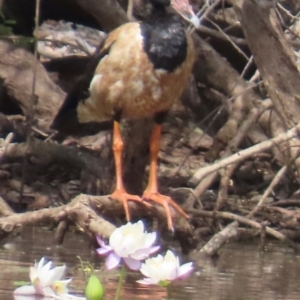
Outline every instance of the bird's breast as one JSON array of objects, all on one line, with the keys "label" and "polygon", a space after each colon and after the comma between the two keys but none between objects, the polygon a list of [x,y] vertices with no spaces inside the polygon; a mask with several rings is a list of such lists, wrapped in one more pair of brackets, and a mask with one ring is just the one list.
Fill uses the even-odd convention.
[{"label": "bird's breast", "polygon": [[143,39],[139,23],[127,23],[109,35],[107,43],[111,43],[110,50],[108,54],[100,61],[90,86],[90,91],[91,97],[81,105],[81,114],[78,110],[79,122],[89,122],[91,119],[96,120],[110,119],[113,113],[121,110],[123,118],[135,119],[147,117],[159,112],[168,110],[180,95],[190,74],[194,59],[193,49],[188,47],[187,56],[184,62],[171,72],[163,69],[156,69],[144,50]]}]

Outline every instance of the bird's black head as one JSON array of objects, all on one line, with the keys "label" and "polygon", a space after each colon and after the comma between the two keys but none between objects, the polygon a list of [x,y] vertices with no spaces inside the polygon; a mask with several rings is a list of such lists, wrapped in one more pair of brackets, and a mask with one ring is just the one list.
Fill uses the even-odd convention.
[{"label": "bird's black head", "polygon": [[171,2],[171,0],[150,0],[150,3],[154,6],[152,7],[159,8],[166,7],[170,6]]}]

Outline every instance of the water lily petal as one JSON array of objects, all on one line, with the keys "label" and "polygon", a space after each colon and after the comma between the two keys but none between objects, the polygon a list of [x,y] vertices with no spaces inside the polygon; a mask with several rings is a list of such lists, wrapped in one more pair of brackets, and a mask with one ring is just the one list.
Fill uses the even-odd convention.
[{"label": "water lily petal", "polygon": [[16,289],[15,290],[13,294],[16,295],[34,295],[36,294],[36,290],[35,290],[34,286],[30,285],[26,286],[22,286]]},{"label": "water lily petal", "polygon": [[178,278],[182,278],[181,279],[186,277],[187,276],[193,271],[193,267],[191,262],[189,263],[187,263],[181,266],[180,267],[178,273]]},{"label": "water lily petal", "polygon": [[132,234],[126,236],[125,237],[124,235],[122,243],[119,244],[118,247],[115,247],[114,250],[120,257],[126,257],[131,253],[135,251],[138,246],[137,241],[138,243],[138,241],[137,237]]},{"label": "water lily petal", "polygon": [[148,251],[149,255],[154,253],[158,251],[160,248],[160,246],[155,246],[148,248]]},{"label": "water lily petal", "polygon": [[177,261],[178,258],[176,257],[174,253],[170,250],[169,249],[166,253],[165,258],[164,257],[165,261],[168,261],[173,262]]},{"label": "water lily petal", "polygon": [[109,244],[112,248],[114,251],[119,248],[119,247],[123,240],[124,236],[121,230],[121,227],[114,230],[109,239]]},{"label": "water lily petal", "polygon": [[29,276],[32,283],[34,283],[34,282],[38,277],[38,272],[36,267],[32,266],[30,266]]},{"label": "water lily petal", "polygon": [[144,223],[140,220],[136,223],[132,225],[135,225],[138,231],[143,232],[144,232]]},{"label": "water lily petal", "polygon": [[[142,221],[138,221],[137,223],[132,223],[128,222],[127,224],[122,226],[114,231],[111,235],[109,240],[109,244],[115,253],[119,256],[123,258],[130,257],[136,259],[141,255],[140,259],[144,259],[148,257],[152,253],[158,249],[154,248],[148,251],[146,255],[146,249],[150,248],[155,241],[156,237],[156,233],[150,233],[144,232],[144,225]],[[138,250],[145,250],[145,251],[140,251]]]},{"label": "water lily petal", "polygon": [[113,253],[110,253],[106,260],[106,268],[109,270],[114,268],[119,265],[121,259],[116,253],[112,252]]},{"label": "water lily petal", "polygon": [[102,238],[98,235],[96,235],[96,239],[99,245],[104,248],[107,246]]},{"label": "water lily petal", "polygon": [[101,256],[105,256],[111,252],[112,251],[111,247],[106,247],[104,248],[105,247],[96,249],[97,253]]},{"label": "water lily petal", "polygon": [[164,279],[166,275],[165,274],[164,269],[162,264],[156,264],[154,260],[152,259],[148,259],[145,264],[142,264],[141,269],[140,268],[141,273],[147,277],[151,278],[152,282],[157,283],[163,279]]},{"label": "water lily petal", "polygon": [[154,243],[156,239],[156,232],[152,232],[154,233],[149,233],[147,234],[144,246],[147,247],[151,247]]},{"label": "water lily petal", "polygon": [[55,293],[55,294],[59,295],[68,294],[69,290],[68,290],[67,286],[72,280],[73,279],[69,279],[67,280],[61,280],[53,282],[50,287]]},{"label": "water lily petal", "polygon": [[163,276],[162,280],[168,280],[172,281],[176,279],[178,276],[178,269],[176,265],[171,263],[165,263],[164,265],[165,273],[166,271],[164,278]]},{"label": "water lily petal", "polygon": [[40,276],[41,276],[49,272],[49,271],[52,266],[52,261],[47,262],[42,268],[39,269],[38,267],[38,272]]},{"label": "water lily petal", "polygon": [[63,266],[56,267],[48,271],[47,278],[45,278],[46,280],[44,281],[45,285],[49,285],[56,281],[58,281],[63,277],[66,267],[66,265],[61,265]]},{"label": "water lily petal", "polygon": [[150,285],[157,284],[157,282],[156,282],[151,278],[144,278],[143,280],[139,280],[135,282],[145,285]]},{"label": "water lily petal", "polygon": [[43,293],[44,297],[54,298],[58,298],[53,290],[50,286],[47,286],[43,287]]},{"label": "water lily petal", "polygon": [[16,300],[35,300],[37,299],[36,296],[32,295],[14,295],[13,299]]},{"label": "water lily petal", "polygon": [[87,300],[86,297],[81,296],[77,296],[68,294],[61,296],[57,299],[64,300]]},{"label": "water lily petal", "polygon": [[97,249],[96,250],[99,255],[107,255],[110,251],[111,253],[112,249],[111,246],[105,244],[105,243],[101,238],[101,237],[97,235],[96,238],[98,243],[101,247]]},{"label": "water lily petal", "polygon": [[[14,293],[19,296],[20,295],[25,295],[26,297],[39,295],[45,297],[55,299],[84,299],[86,298],[73,296],[68,297],[68,290],[67,286],[72,279],[64,280],[60,280],[65,272],[66,266],[64,265],[57,267],[52,268],[52,262],[50,261],[44,265],[46,259],[42,258],[39,262],[30,267],[29,275],[32,282],[32,286],[26,286],[16,289]],[[32,298],[27,298],[29,300]]]},{"label": "water lily petal", "polygon": [[135,260],[135,259],[128,257],[130,258],[123,258],[125,263],[129,269],[137,271],[138,270],[140,270],[141,266],[141,262],[139,260]]},{"label": "water lily petal", "polygon": [[[184,278],[192,272],[193,268],[192,263],[188,263],[180,266],[178,257],[174,255],[172,251],[168,250],[165,256],[159,255],[153,258],[146,259],[145,263],[143,263],[140,270],[142,274],[146,276],[146,282],[153,284],[157,284],[161,286],[165,286],[174,280]],[[141,282],[145,283],[145,279]]]},{"label": "water lily petal", "polygon": [[154,253],[160,249],[160,246],[156,246],[152,247],[143,249],[139,249],[130,255],[130,257],[135,259],[138,260],[143,260],[147,258],[153,253]]},{"label": "water lily petal", "polygon": [[45,263],[45,259],[43,256],[38,263],[35,263],[35,266],[39,272],[41,270]]},{"label": "water lily petal", "polygon": [[38,268],[38,277],[40,281],[43,286],[46,285],[48,278],[48,273],[51,267],[52,263],[50,260],[48,263],[43,266],[40,270]]}]

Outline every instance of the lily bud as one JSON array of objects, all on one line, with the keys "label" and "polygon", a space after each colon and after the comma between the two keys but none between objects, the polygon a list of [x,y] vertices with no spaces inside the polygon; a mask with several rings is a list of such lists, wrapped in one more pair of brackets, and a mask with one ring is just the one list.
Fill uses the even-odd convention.
[{"label": "lily bud", "polygon": [[102,299],[104,295],[104,289],[101,283],[98,278],[94,275],[90,275],[92,276],[90,277],[86,287],[85,293],[87,300],[102,300]]}]

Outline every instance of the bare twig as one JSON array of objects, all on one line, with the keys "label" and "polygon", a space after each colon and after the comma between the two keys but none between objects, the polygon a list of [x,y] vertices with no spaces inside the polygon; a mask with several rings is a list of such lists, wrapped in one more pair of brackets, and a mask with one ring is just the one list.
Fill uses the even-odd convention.
[{"label": "bare twig", "polygon": [[245,74],[248,70],[251,65],[253,64],[254,60],[253,54],[248,61],[241,74],[240,77],[243,78]]},{"label": "bare twig", "polygon": [[[189,209],[187,212],[196,216],[199,216],[213,218],[220,218],[235,221],[242,224],[256,228],[260,230],[261,230],[262,226],[261,224],[257,222],[244,217],[240,216],[227,212],[210,212],[201,210],[193,209]],[[285,243],[292,248],[297,251],[299,250],[299,249],[298,245],[286,237],[286,236],[279,232],[267,226],[266,227],[266,233]]]},{"label": "bare twig", "polygon": [[[246,135],[249,129],[252,125],[265,110],[271,107],[272,101],[266,100],[260,104],[263,106],[259,107],[256,107],[252,109],[246,121],[243,122],[237,133],[228,145],[227,149],[222,156],[224,159],[237,149],[238,146]],[[218,175],[218,173],[212,173],[207,176],[202,178],[202,179],[195,189],[195,195],[199,197],[207,190],[214,181]],[[192,197],[188,197],[184,206],[187,208],[193,207],[194,200]],[[209,166],[202,169],[210,168]]]},{"label": "bare twig", "polygon": [[273,190],[273,189],[278,183],[281,179],[282,177],[285,173],[287,169],[286,165],[285,167],[284,165],[278,172],[274,178],[273,179],[269,186],[265,191],[263,195],[258,203],[255,207],[250,213],[247,217],[250,218],[252,218],[262,206],[264,202],[269,195]]},{"label": "bare twig", "polygon": [[287,15],[293,20],[300,20],[300,18],[298,16],[294,16],[294,15],[290,13],[291,12],[287,10],[281,3],[277,2],[277,5],[281,11],[282,11]]},{"label": "bare twig", "polygon": [[232,38],[228,35],[214,22],[207,18],[207,21],[211,23],[214,27],[216,27],[219,31],[224,37],[237,51],[240,54],[247,60],[248,63],[249,59],[249,58],[235,42]]},{"label": "bare twig", "polygon": [[[83,231],[103,236],[108,238],[115,228],[115,226],[103,219],[100,215],[104,215],[112,218],[116,216],[116,214],[124,214],[124,209],[122,203],[119,201],[112,201],[110,196],[92,196],[81,194],[73,199],[69,204],[58,207],[42,209],[37,211],[8,215],[10,216],[0,218],[0,234],[12,232],[16,227],[44,222],[55,221],[53,222],[71,221],[79,226]],[[172,214],[176,228],[176,232],[181,235],[186,237],[191,236],[192,231],[188,222],[183,218],[173,212]],[[130,201],[129,205],[132,215],[140,215],[145,212],[144,207]],[[166,223],[165,213],[163,207],[153,207],[156,217]]]},{"label": "bare twig", "polygon": [[127,16],[130,21],[133,19],[133,0],[128,0],[127,12]]},{"label": "bare twig", "polygon": [[[33,67],[33,71],[31,97],[31,103],[27,117],[27,133],[26,131],[27,139],[27,147],[30,147],[31,139],[31,128],[33,124],[35,110],[36,108],[38,99],[36,93],[35,95],[36,87],[36,78],[38,62],[37,40],[35,38],[34,47],[34,57],[35,59]],[[24,156],[22,172],[22,183],[19,197],[20,201],[20,203],[23,196],[24,183],[27,164],[27,158],[28,157]],[[40,9],[40,0],[36,0],[35,21],[35,29],[36,31],[39,25]]]},{"label": "bare twig", "polygon": [[[199,10],[197,14],[197,16],[202,16],[199,19],[199,24],[201,24],[201,23],[209,14],[222,0],[215,0],[215,2],[211,5],[209,7],[208,1],[203,7],[203,9]],[[193,33],[196,29],[195,27],[190,25],[188,29],[188,33],[190,34],[194,34]]]},{"label": "bare twig", "polygon": [[228,197],[228,188],[231,177],[235,170],[237,166],[238,165],[234,164],[224,169],[223,172],[220,172],[222,175],[220,183],[220,185],[217,200],[215,204],[214,211],[216,211],[221,210],[224,205],[226,204]]},{"label": "bare twig", "polygon": [[228,38],[230,41],[228,42],[232,43],[232,42],[240,46],[247,47],[248,47],[248,45],[245,39],[241,38],[238,38],[234,36],[226,34],[224,30],[220,31],[218,28],[219,31],[209,28],[205,26],[201,26],[196,30],[200,33],[206,34],[219,39],[228,41]]},{"label": "bare twig", "polygon": [[206,176],[214,172],[231,164],[236,163],[245,159],[255,154],[269,149],[274,146],[287,141],[296,137],[299,133],[300,128],[300,123],[285,133],[279,135],[273,138],[241,151],[210,166],[205,167],[198,170],[191,179],[189,183],[193,185],[199,182]]},{"label": "bare twig", "polygon": [[9,133],[4,141],[0,154],[0,161],[5,154],[7,150],[8,145],[9,145],[13,138],[13,133]]}]

